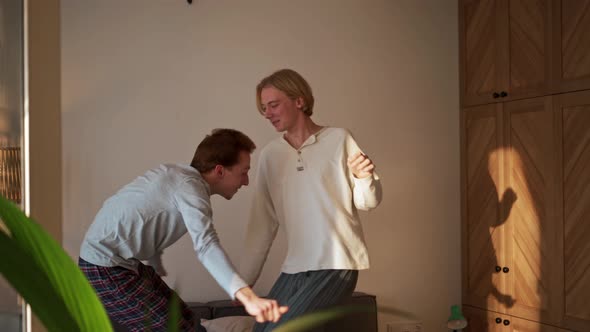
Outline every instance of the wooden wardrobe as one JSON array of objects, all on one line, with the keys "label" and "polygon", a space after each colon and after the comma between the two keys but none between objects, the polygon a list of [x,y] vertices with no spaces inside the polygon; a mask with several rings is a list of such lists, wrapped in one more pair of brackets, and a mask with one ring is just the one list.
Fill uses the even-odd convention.
[{"label": "wooden wardrobe", "polygon": [[461,111],[462,274],[463,310],[469,324],[467,331],[479,332],[490,331],[590,331],[590,0],[459,0]]}]

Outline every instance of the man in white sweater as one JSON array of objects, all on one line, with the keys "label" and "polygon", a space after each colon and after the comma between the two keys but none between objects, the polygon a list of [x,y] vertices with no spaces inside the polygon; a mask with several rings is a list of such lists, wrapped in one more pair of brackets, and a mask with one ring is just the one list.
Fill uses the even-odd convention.
[{"label": "man in white sweater", "polygon": [[[166,331],[170,302],[173,292],[159,276],[166,274],[160,259],[162,252],[188,232],[192,240],[196,254],[205,267],[228,294],[243,303],[247,312],[255,317],[258,322],[270,321],[275,323],[288,308],[279,306],[275,300],[259,298],[238,274],[221,246],[213,224],[210,196],[216,194],[230,200],[241,186],[249,184],[250,156],[256,145],[243,133],[230,129],[219,129],[214,131],[199,144],[190,165],[170,164],[160,166],[147,172],[124,187],[104,203],[87,233],[81,246],[79,266],[97,292],[111,318],[132,331],[141,331],[148,329],[155,331]],[[190,310],[184,302],[180,299],[182,316],[178,326],[183,331],[204,331],[200,323],[195,321]],[[143,265],[144,260],[150,261],[150,265]]]},{"label": "man in white sweater", "polygon": [[277,325],[300,315],[340,303],[351,295],[356,285],[359,270],[370,268],[368,254],[359,217],[358,210],[369,210],[377,206],[381,199],[381,185],[372,162],[360,149],[349,131],[345,129],[317,125],[311,118],[313,111],[314,99],[310,86],[301,75],[291,69],[282,69],[265,78],[258,84],[256,92],[257,106],[260,112],[278,132],[285,133],[262,148],[258,165],[255,194],[246,241],[246,250],[242,263],[242,275],[251,286],[258,278],[279,226],[284,226],[288,242],[287,256],[282,266],[281,274],[269,293],[270,297],[289,307],[289,312],[283,316],[278,324],[272,322],[256,325],[254,331],[270,331]]}]

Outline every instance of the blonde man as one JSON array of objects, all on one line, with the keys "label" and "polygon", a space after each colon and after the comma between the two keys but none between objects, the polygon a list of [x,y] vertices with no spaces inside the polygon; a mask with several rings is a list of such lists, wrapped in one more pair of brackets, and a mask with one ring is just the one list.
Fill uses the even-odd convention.
[{"label": "blonde man", "polygon": [[357,210],[371,210],[381,202],[381,185],[373,163],[361,150],[349,131],[345,129],[318,125],[311,118],[314,106],[314,98],[309,84],[298,72],[284,68],[261,80],[256,89],[256,98],[258,110],[281,135],[262,149],[258,166],[255,195],[246,240],[246,254],[243,260],[242,274],[250,285],[254,284],[259,276],[279,226],[284,226],[288,241],[288,252],[282,267],[282,272],[268,295],[291,309],[276,323],[257,324],[254,331],[270,331],[276,326],[294,317],[339,303],[351,295],[356,285],[359,270],[369,268],[368,254]]}]

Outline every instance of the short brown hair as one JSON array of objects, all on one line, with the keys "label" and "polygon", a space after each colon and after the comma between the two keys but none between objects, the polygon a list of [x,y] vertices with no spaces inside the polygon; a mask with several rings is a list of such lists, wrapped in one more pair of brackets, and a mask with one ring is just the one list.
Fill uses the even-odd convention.
[{"label": "short brown hair", "polygon": [[252,153],[256,147],[253,141],[247,136],[238,130],[230,129],[214,129],[211,134],[206,136],[196,149],[191,165],[201,173],[207,172],[219,165],[226,167],[231,167],[238,163],[239,154],[243,151]]},{"label": "short brown hair", "polygon": [[301,97],[303,99],[304,105],[302,110],[306,115],[311,116],[313,113],[314,99],[311,87],[305,79],[297,72],[291,69],[282,69],[275,72],[269,76],[262,79],[256,88],[256,97],[257,107],[260,113],[264,113],[261,102],[261,93],[262,89],[272,86],[286,94],[289,98],[294,99]]}]

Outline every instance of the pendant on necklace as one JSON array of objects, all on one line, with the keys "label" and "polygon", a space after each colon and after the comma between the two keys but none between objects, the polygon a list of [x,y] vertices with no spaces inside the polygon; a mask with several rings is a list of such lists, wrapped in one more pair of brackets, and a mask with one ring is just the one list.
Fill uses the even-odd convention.
[{"label": "pendant on necklace", "polygon": [[296,170],[297,168],[297,171],[303,171],[304,169],[304,167],[302,166],[297,166]]}]

